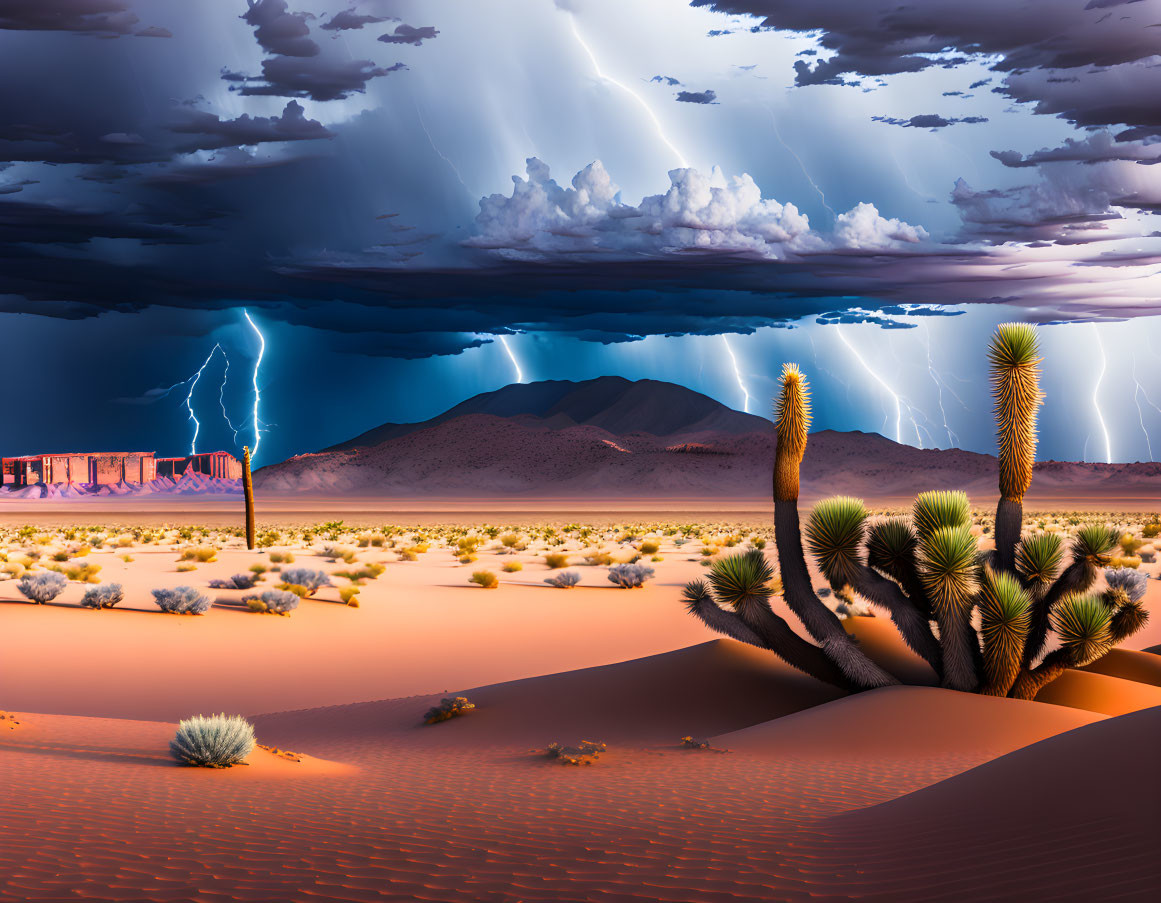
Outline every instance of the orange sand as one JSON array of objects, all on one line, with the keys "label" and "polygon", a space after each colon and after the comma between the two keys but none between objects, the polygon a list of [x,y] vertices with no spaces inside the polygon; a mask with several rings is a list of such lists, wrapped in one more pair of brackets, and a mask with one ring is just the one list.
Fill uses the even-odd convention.
[{"label": "orange sand", "polygon": [[[932,687],[899,687],[847,697],[782,665],[773,655],[710,635],[682,610],[677,590],[700,573],[697,549],[666,544],[645,590],[616,590],[600,568],[578,567],[583,585],[571,591],[551,590],[540,554],[496,555],[463,567],[444,549],[401,563],[383,549],[359,550],[359,562],[385,561],[386,573],[365,585],[355,610],[326,588],[286,619],[239,610],[240,591],[207,591],[223,600],[205,617],[164,616],[153,606],[147,590],[228,576],[266,557],[234,547],[190,573],[178,574],[172,547],[134,549],[132,564],[99,550],[86,558],[127,588],[124,606],[100,613],[76,607],[83,587],[72,583],[58,604],[35,606],[19,601],[12,582],[0,582],[0,614],[4,627],[0,703],[21,722],[0,735],[0,900],[266,900],[613,901],[1146,899],[1161,877],[1155,850],[1157,737],[1161,703],[1157,661],[1145,652],[1109,656],[1085,672],[1069,672],[1032,703],[959,694]],[[177,718],[222,710],[253,715],[260,742],[302,755],[298,763],[258,749],[246,767],[215,771],[178,767],[166,754]],[[931,676],[882,617],[846,623],[874,659],[914,680]],[[591,767],[566,768],[542,756],[547,743],[608,742],[610,751]],[[479,707],[462,718],[424,727],[420,716],[447,691],[466,694]],[[500,574],[499,590],[482,590],[465,582],[477,568]],[[729,753],[681,749],[685,735],[708,739]],[[295,567],[345,568],[296,549]],[[503,575],[499,565],[515,557],[525,570]]]}]

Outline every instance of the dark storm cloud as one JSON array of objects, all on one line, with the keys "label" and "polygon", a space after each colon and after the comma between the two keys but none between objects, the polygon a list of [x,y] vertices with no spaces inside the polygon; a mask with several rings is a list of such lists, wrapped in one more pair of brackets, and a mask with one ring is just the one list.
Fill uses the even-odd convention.
[{"label": "dark storm cloud", "polygon": [[416,27],[406,24],[401,24],[395,28],[393,33],[381,35],[377,40],[391,44],[408,44],[418,46],[425,40],[434,39],[439,33],[435,27],[431,26]]},{"label": "dark storm cloud", "polygon": [[653,83],[662,83],[671,86],[677,86],[682,83],[677,79],[669,76],[655,75],[649,80]]},{"label": "dark storm cloud", "polygon": [[1157,53],[1157,36],[1146,27],[1157,23],[1158,0],[1146,0],[1126,6],[1124,15],[1099,23],[1097,11],[1055,0],[1032,0],[1017,4],[1007,0],[978,0],[970,5],[957,0],[933,0],[901,6],[896,0],[692,0],[691,5],[736,15],[761,17],[763,28],[820,34],[819,43],[833,56],[819,63],[820,70],[800,70],[799,84],[817,83],[841,74],[882,75],[917,71],[945,64],[939,55],[951,50],[964,54],[999,55],[994,67],[1003,72],[1031,68],[1066,68],[1091,65],[1109,66],[1145,59]]},{"label": "dark storm cloud", "polygon": [[935,130],[959,123],[975,124],[989,122],[986,117],[972,116],[957,118],[946,118],[937,114],[920,114],[907,119],[902,119],[883,116],[874,116],[871,120],[900,127],[922,128]]},{"label": "dark storm cloud", "polygon": [[0,0],[0,30],[60,31],[107,36],[130,34],[140,19],[131,11],[129,4],[118,0]]},{"label": "dark storm cloud", "polygon": [[[371,61],[340,58],[336,51],[324,54],[319,44],[310,37],[309,13],[289,13],[285,0],[246,0],[251,5],[242,18],[255,28],[255,37],[261,47],[272,57],[261,62],[262,73],[259,77],[223,69],[221,78],[230,83],[230,90],[245,96],[273,96],[309,98],[321,102],[344,99],[352,94],[364,92],[369,81],[406,68],[401,62],[385,67]],[[434,29],[411,30],[421,32],[413,40],[399,42],[416,44],[436,34]]]},{"label": "dark storm cloud", "polygon": [[1081,139],[1066,139],[1062,146],[1054,148],[1044,148],[1029,154],[1022,154],[1014,150],[992,151],[991,156],[1009,168],[1027,168],[1046,163],[1075,162],[1090,164],[1114,161],[1131,161],[1148,164],[1161,162],[1161,141],[1145,142],[1118,142],[1107,132],[1100,132]]},{"label": "dark storm cloud", "polygon": [[307,23],[308,13],[289,13],[286,0],[247,0],[249,9],[240,17],[255,29],[255,37],[261,47],[268,53],[285,56],[309,57],[317,55],[320,51],[319,45],[309,37],[310,29]]},{"label": "dark storm cloud", "polygon": [[711,89],[699,92],[681,91],[676,94],[676,100],[680,102],[698,104],[714,104],[717,102],[716,97],[716,92]]},{"label": "dark storm cloud", "polygon": [[353,8],[336,13],[330,20],[319,27],[324,30],[338,31],[347,30],[358,30],[369,24],[379,23],[394,20],[393,17],[382,17],[356,13]]},{"label": "dark storm cloud", "polygon": [[306,118],[302,106],[295,101],[289,101],[280,116],[256,117],[244,114],[234,120],[221,120],[217,115],[201,111],[181,110],[179,121],[168,126],[169,130],[176,133],[193,136],[180,147],[183,152],[196,149],[214,149],[272,142],[314,140],[333,137],[334,133],[326,129],[319,121]]}]

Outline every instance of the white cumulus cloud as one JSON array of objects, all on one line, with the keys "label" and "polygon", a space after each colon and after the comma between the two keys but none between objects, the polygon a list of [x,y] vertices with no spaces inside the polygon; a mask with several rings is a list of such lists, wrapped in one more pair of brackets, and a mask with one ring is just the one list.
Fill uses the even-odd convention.
[{"label": "white cumulus cloud", "polygon": [[929,236],[923,228],[881,216],[873,205],[864,203],[839,216],[834,233],[821,233],[811,229],[808,217],[792,204],[762,197],[761,190],[748,174],[727,178],[717,166],[708,175],[692,168],[670,170],[670,188],[663,194],[645,197],[636,206],[621,202],[619,190],[599,160],[574,175],[570,187],[563,187],[551,178],[548,166],[536,158],[527,160],[527,179],[514,175],[512,195],[495,194],[481,199],[476,234],[467,244],[526,259],[582,254],[662,255],[695,253],[748,256],[765,259],[783,259],[803,253],[840,249],[860,250],[894,248],[923,241]]}]

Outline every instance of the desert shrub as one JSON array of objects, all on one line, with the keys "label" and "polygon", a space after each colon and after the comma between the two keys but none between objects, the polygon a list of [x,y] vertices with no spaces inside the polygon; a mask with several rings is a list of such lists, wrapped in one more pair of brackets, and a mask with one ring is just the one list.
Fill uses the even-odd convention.
[{"label": "desert shrub", "polygon": [[174,588],[156,589],[151,591],[156,603],[162,611],[168,613],[201,615],[207,612],[211,606],[211,600],[195,588],[187,586],[181,586]]},{"label": "desert shrub", "polygon": [[259,594],[246,596],[242,599],[252,611],[288,616],[292,610],[298,607],[299,598],[295,593],[274,589],[268,589]]},{"label": "desert shrub", "polygon": [[51,556],[53,561],[60,562],[64,562],[68,561],[70,557],[69,553],[64,551],[59,552],[55,553]]},{"label": "desert shrub", "polygon": [[459,556],[458,561],[462,564],[468,564],[476,561],[478,556],[473,553],[469,552]]},{"label": "desert shrub", "polygon": [[750,543],[752,547],[761,550],[765,548],[768,542],[763,538],[759,537],[752,538]]},{"label": "desert shrub", "polygon": [[356,559],[356,553],[352,550],[327,544],[319,554],[323,557],[333,560],[341,560],[348,564],[354,563]]},{"label": "desert shrub", "polygon": [[594,552],[583,557],[583,564],[591,566],[610,566],[613,562],[613,558],[609,553],[603,552]]},{"label": "desert shrub", "polygon": [[193,571],[197,569],[197,565],[190,563],[184,564],[179,564],[175,570],[179,573],[184,573]]},{"label": "desert shrub", "polygon": [[295,559],[292,553],[288,553],[271,552],[269,555],[269,559],[272,563],[283,564],[293,563]]},{"label": "desert shrub", "polygon": [[1161,521],[1152,521],[1144,525],[1142,532],[1144,537],[1149,538],[1154,538],[1161,535]]},{"label": "desert shrub", "polygon": [[695,738],[691,736],[682,737],[681,744],[683,749],[699,750],[704,751],[720,753],[728,752],[728,750],[716,747],[708,740]]},{"label": "desert shrub", "polygon": [[514,552],[526,546],[524,545],[521,535],[510,533],[500,537],[500,541],[504,548]]},{"label": "desert shrub", "polygon": [[191,766],[225,768],[242,762],[255,749],[254,727],[241,716],[227,716],[220,714],[212,716],[195,716],[180,722],[175,738],[170,744],[170,752],[178,761]]},{"label": "desert shrub", "polygon": [[521,563],[517,561],[511,561],[505,563],[502,567],[503,572],[512,573],[521,571],[523,567]]},{"label": "desert shrub", "polygon": [[101,569],[100,565],[89,563],[85,563],[80,565],[65,568],[63,572],[69,580],[87,583],[98,583],[96,575]]},{"label": "desert shrub", "polygon": [[427,724],[433,724],[445,721],[455,717],[461,716],[476,707],[465,697],[444,697],[438,706],[433,707],[425,713],[423,721]]},{"label": "desert shrub", "polygon": [[1113,590],[1123,590],[1133,602],[1140,601],[1146,593],[1148,578],[1146,574],[1130,568],[1122,568],[1112,567],[1104,571],[1107,586]]},{"label": "desert shrub", "polygon": [[412,548],[408,548],[399,551],[397,554],[400,561],[416,561],[418,557],[417,552]]},{"label": "desert shrub", "polygon": [[332,585],[329,576],[323,571],[301,568],[282,569],[280,575],[284,584],[301,587],[306,590],[306,595],[311,595],[323,586]]},{"label": "desert shrub", "polygon": [[253,588],[257,581],[259,575],[254,573],[249,574],[236,574],[229,578],[223,579],[210,579],[209,586],[216,589],[228,589],[245,590]]},{"label": "desert shrub", "polygon": [[365,580],[370,579],[375,579],[385,572],[385,566],[380,563],[370,563],[357,570],[347,571],[336,571],[332,576],[341,577],[349,580],[353,583],[360,583]]},{"label": "desert shrub", "polygon": [[568,564],[568,555],[561,553],[549,553],[543,557],[548,568],[553,569],[565,568]]},{"label": "desert shrub", "polygon": [[651,541],[644,541],[638,547],[638,551],[643,555],[654,555],[658,553],[660,548],[659,542]]},{"label": "desert shrub", "polygon": [[44,572],[24,576],[17,585],[18,591],[32,602],[42,604],[50,601],[58,596],[66,587],[68,582],[65,575],[55,572]]},{"label": "desert shrub", "polygon": [[249,566],[249,571],[254,574],[256,578],[267,572],[270,569],[265,565],[260,563],[256,563]]},{"label": "desert shrub", "polygon": [[1142,562],[1142,558],[1135,556],[1115,556],[1110,559],[1110,565],[1114,568],[1138,568]]},{"label": "desert shrub", "polygon": [[483,588],[488,589],[498,587],[499,583],[498,577],[493,573],[489,571],[475,571],[469,579],[469,583],[477,584]]},{"label": "desert shrub", "polygon": [[1139,538],[1130,533],[1125,533],[1120,538],[1118,542],[1126,557],[1127,556],[1134,556],[1138,549],[1145,544],[1144,539]]},{"label": "desert shrub", "polygon": [[196,561],[202,563],[208,563],[216,560],[217,556],[217,550],[212,547],[204,546],[206,547],[197,547],[184,550],[179,560],[182,561]]},{"label": "desert shrub", "polygon": [[360,603],[357,597],[360,591],[359,586],[350,586],[339,589],[340,600],[350,607],[359,607]]},{"label": "desert shrub", "polygon": [[544,582],[549,585],[558,588],[568,589],[574,587],[579,583],[581,578],[579,573],[574,571],[565,571],[550,578],[546,578]]},{"label": "desert shrub", "polygon": [[122,585],[115,583],[108,583],[94,586],[86,590],[81,600],[80,604],[84,607],[96,609],[112,608],[123,600]]},{"label": "desert shrub", "polygon": [[578,746],[564,746],[558,743],[551,743],[546,750],[546,755],[564,765],[578,766],[583,765],[590,765],[599,758],[601,754],[607,751],[607,744],[600,742],[582,740]]},{"label": "desert shrub", "polygon": [[638,564],[622,564],[610,568],[608,574],[608,580],[622,588],[641,588],[646,581],[654,575],[654,570],[650,567]]}]

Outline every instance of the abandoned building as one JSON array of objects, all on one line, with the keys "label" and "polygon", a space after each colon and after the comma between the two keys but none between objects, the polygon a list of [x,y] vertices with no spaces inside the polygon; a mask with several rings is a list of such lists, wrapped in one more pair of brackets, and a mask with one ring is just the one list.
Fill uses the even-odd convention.
[{"label": "abandoned building", "polygon": [[162,476],[179,477],[188,470],[210,477],[241,478],[242,463],[228,452],[220,451],[179,458],[156,459],[153,452],[39,454],[27,456],[0,458],[0,476],[4,485],[21,487],[44,483],[83,483],[90,484],[145,483]]},{"label": "abandoned building", "polygon": [[158,477],[166,476],[177,479],[188,470],[213,478],[242,479],[242,463],[230,453],[223,451],[217,451],[176,458],[161,458],[156,460],[156,472]]}]

